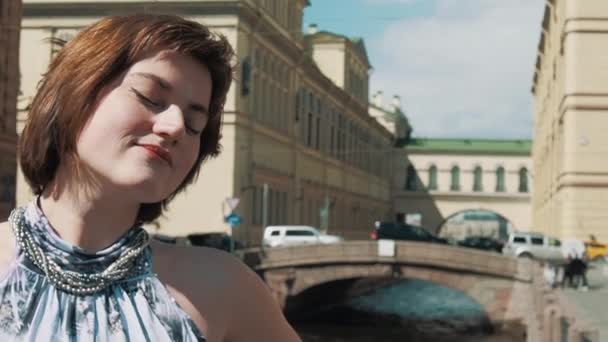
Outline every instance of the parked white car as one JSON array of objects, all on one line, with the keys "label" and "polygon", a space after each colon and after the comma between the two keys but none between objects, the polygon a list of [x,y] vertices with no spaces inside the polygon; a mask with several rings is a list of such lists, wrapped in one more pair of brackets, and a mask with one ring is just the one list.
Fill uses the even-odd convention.
[{"label": "parked white car", "polygon": [[338,236],[325,234],[321,233],[318,229],[310,226],[288,225],[284,226],[269,226],[265,228],[262,244],[266,247],[271,247],[288,246],[308,244],[322,244],[337,243],[343,241],[343,238]]},{"label": "parked white car", "polygon": [[509,255],[519,257],[524,257],[550,261],[560,261],[564,259],[560,240],[540,233],[526,232],[517,232],[511,234],[502,251],[504,255]]}]

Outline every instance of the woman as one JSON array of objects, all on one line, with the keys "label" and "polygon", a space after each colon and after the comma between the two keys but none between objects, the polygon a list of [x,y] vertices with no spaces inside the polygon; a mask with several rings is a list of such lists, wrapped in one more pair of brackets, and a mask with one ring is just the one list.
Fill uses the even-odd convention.
[{"label": "woman", "polygon": [[0,341],[26,340],[37,341],[299,341],[298,337],[288,324],[262,281],[239,261],[227,254],[211,249],[174,246],[151,240],[141,225],[155,220],[173,197],[193,182],[203,161],[218,154],[222,110],[231,81],[234,52],[224,37],[212,35],[205,26],[173,16],[134,15],[104,19],[81,32],[58,53],[41,81],[20,140],[20,166],[37,199],[24,207],[15,209],[8,222],[0,224]]}]

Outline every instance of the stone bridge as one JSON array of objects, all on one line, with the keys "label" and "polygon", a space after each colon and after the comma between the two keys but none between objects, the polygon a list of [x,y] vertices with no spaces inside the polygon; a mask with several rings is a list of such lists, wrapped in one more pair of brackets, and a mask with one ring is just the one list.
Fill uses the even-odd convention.
[{"label": "stone bridge", "polygon": [[338,244],[324,245],[310,245],[267,249],[255,252],[249,251],[242,257],[266,281],[276,299],[284,309],[289,300],[307,291],[333,282],[351,279],[379,278],[390,279],[419,279],[433,282],[462,292],[485,308],[487,316],[492,322],[518,321],[525,322],[533,317],[525,317],[532,314],[534,301],[532,296],[533,264],[527,260],[521,260],[494,253],[441,244],[401,241],[349,241]]}]

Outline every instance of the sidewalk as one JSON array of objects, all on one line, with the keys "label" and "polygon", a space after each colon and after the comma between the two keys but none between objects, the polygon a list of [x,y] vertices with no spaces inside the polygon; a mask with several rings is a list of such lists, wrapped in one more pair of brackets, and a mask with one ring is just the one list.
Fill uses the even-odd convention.
[{"label": "sidewalk", "polygon": [[558,290],[558,295],[560,298],[560,302],[564,303],[574,315],[576,320],[586,326],[596,328],[599,332],[599,340],[608,342],[608,263],[603,261],[591,263],[587,274],[589,285],[589,290],[585,292],[573,289],[568,289]]}]

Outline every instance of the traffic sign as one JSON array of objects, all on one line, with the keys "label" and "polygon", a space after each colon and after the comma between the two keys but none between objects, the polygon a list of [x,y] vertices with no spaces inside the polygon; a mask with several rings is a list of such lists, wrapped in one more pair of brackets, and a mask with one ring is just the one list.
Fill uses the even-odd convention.
[{"label": "traffic sign", "polygon": [[230,210],[230,211],[234,211],[237,206],[238,206],[240,199],[237,197],[227,197],[225,200],[225,202],[228,206]]},{"label": "traffic sign", "polygon": [[239,226],[241,222],[241,218],[238,214],[234,213],[230,213],[229,215],[225,217],[225,222],[229,224],[232,228],[238,227]]}]

